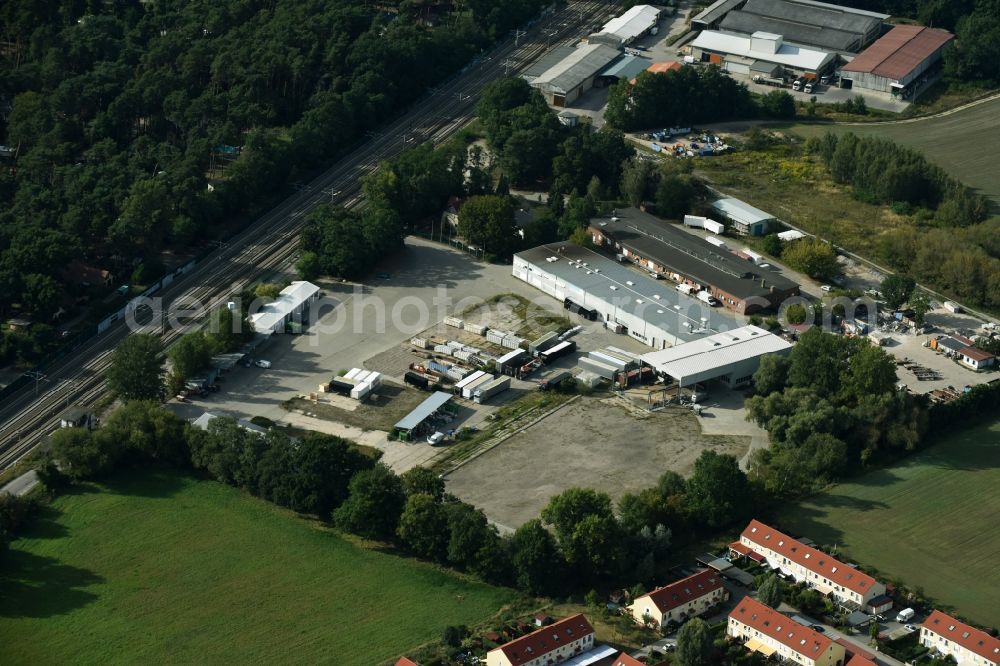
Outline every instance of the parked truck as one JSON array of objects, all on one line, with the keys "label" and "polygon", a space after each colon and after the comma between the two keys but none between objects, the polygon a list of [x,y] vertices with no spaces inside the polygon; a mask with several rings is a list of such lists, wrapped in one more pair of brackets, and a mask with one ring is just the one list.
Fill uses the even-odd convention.
[{"label": "parked truck", "polygon": [[694,291],[694,287],[690,285],[684,284],[683,283],[676,286],[676,290],[687,295],[691,295]]},{"label": "parked truck", "polygon": [[713,307],[717,306],[718,302],[708,291],[702,290],[697,293],[697,299]]},{"label": "parked truck", "polygon": [[778,87],[785,87],[786,83],[783,78],[769,77],[761,75],[755,75],[752,79],[754,83]]}]

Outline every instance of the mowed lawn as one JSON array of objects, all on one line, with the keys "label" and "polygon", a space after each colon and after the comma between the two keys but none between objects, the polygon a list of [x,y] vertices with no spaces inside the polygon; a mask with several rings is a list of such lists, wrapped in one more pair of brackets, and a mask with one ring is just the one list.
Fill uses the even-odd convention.
[{"label": "mowed lawn", "polygon": [[160,471],[114,481],[106,486],[59,498],[29,536],[16,541],[0,572],[0,662],[5,664],[208,663],[321,663],[372,666],[439,636],[447,624],[477,624],[516,598],[514,592],[468,581],[417,561],[362,549],[307,521],[220,484]]},{"label": "mowed lawn", "polygon": [[852,132],[860,136],[880,135],[923,152],[928,159],[940,166],[960,181],[992,199],[1000,207],[1000,97],[943,116],[881,124],[834,125],[810,124],[795,125],[790,130],[805,137],[823,134],[827,131]]},{"label": "mowed lawn", "polygon": [[967,617],[988,626],[1000,626],[1000,567],[997,563],[1000,538],[1000,422],[963,431],[889,469],[872,472],[851,483],[840,484],[781,515],[780,527],[827,545],[837,545],[841,552],[859,562],[876,568],[885,575],[922,588],[927,595]]}]

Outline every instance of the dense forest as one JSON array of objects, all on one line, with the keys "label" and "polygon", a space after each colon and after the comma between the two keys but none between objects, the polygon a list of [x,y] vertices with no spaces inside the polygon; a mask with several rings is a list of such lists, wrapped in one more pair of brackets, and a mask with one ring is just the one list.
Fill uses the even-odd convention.
[{"label": "dense forest", "polygon": [[303,177],[416,99],[424,90],[454,72],[497,37],[539,12],[543,0],[476,0],[453,12],[451,4],[372,3],[361,0],[244,0],[221,3],[177,0],[97,2],[81,0],[9,0],[0,6],[0,202],[0,316],[15,314],[36,320],[35,337],[6,335],[0,343],[0,360],[32,358],[59,307],[67,311],[100,291],[66,269],[76,261],[90,269],[111,271],[117,285],[154,279],[169,255],[229,234],[254,215],[280,186]]}]

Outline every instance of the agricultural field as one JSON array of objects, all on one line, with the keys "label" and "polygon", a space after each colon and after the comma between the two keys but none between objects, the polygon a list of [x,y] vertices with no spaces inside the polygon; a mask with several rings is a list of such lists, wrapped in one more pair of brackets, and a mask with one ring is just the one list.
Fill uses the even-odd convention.
[{"label": "agricultural field", "polygon": [[872,472],[851,483],[840,484],[784,513],[777,523],[784,529],[828,545],[835,545],[843,555],[878,570],[882,576],[920,588],[939,605],[987,626],[1000,626],[1000,570],[996,565],[996,554],[1000,548],[1000,531],[996,527],[1000,506],[1000,421],[960,432],[893,467]]},{"label": "agricultural field", "polygon": [[469,581],[432,566],[357,546],[330,531],[221,484],[163,472],[132,474],[99,487],[87,487],[56,500],[28,536],[15,542],[0,572],[0,638],[4,664],[80,663],[331,663],[369,666],[389,660],[422,643],[439,639],[443,628],[451,624],[474,625],[491,617],[518,596],[512,591]]},{"label": "agricultural field", "polygon": [[929,160],[939,165],[960,181],[989,197],[1000,207],[1000,160],[996,159],[1000,151],[1000,98],[995,98],[966,108],[935,117],[911,119],[890,123],[826,124],[802,124],[792,126],[789,131],[803,137],[821,135],[827,131],[852,132],[860,136],[877,135],[885,137],[923,152]]}]

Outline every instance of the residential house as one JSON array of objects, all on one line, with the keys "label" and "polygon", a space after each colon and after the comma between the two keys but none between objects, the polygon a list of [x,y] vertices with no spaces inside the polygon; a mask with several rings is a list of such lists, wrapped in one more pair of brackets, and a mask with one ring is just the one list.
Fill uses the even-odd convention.
[{"label": "residential house", "polygon": [[415,662],[404,656],[399,658],[395,664],[395,666],[421,666]]},{"label": "residential house", "polygon": [[736,543],[730,546],[731,552],[739,552],[745,549],[755,552],[764,558],[773,570],[782,572],[798,582],[803,582],[824,594],[830,594],[849,610],[867,609],[873,600],[886,594],[885,585],[855,568],[813,547],[807,545],[756,520],[752,520],[740,536],[739,543],[743,548],[736,548]]},{"label": "residential house", "polygon": [[634,619],[644,625],[649,619],[662,629],[672,622],[678,624],[691,617],[699,615],[718,603],[726,599],[727,593],[719,573],[709,568],[695,574],[637,597],[628,608]]},{"label": "residential house", "polygon": [[621,652],[612,662],[611,666],[646,666],[646,665],[624,652]]},{"label": "residential house", "polygon": [[542,666],[563,661],[569,658],[586,652],[594,648],[594,629],[583,614],[576,614],[511,641],[488,652],[486,658],[486,666]]},{"label": "residential house", "polygon": [[996,357],[991,353],[975,347],[968,346],[960,349],[957,353],[958,361],[964,365],[975,370],[981,370],[993,366],[996,361]]},{"label": "residential house", "polygon": [[951,656],[959,666],[998,666],[1000,662],[1000,639],[992,636],[981,630],[960,621],[936,609],[931,614],[920,627],[920,644],[929,648],[932,654]]},{"label": "residential house", "polygon": [[791,661],[806,666],[843,666],[845,659],[845,648],[829,638],[799,623],[750,597],[745,597],[729,615],[726,635],[742,641],[747,649],[759,652],[768,657],[775,655],[781,660]]},{"label": "residential house", "polygon": [[860,655],[853,655],[847,663],[846,666],[877,666],[876,662],[864,656]]}]

